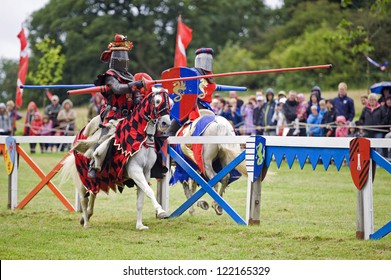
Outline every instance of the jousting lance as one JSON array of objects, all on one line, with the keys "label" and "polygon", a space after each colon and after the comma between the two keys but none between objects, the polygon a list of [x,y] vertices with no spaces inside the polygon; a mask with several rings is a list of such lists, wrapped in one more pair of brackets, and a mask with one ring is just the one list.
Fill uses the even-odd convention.
[{"label": "jousting lance", "polygon": [[[261,70],[231,72],[215,74],[204,75],[187,77],[179,78],[175,78],[156,80],[143,80],[146,87],[150,87],[156,84],[161,83],[184,81],[213,78],[234,76],[247,75],[255,75],[284,72],[301,71],[319,69],[327,69],[332,68],[332,64],[326,64],[324,65],[320,65],[297,67],[272,69]],[[69,95],[73,95],[91,93],[101,92],[103,93],[109,91],[109,86],[105,85],[101,86],[81,89],[71,90],[67,91]]]},{"label": "jousting lance", "polygon": [[21,85],[20,88],[27,89],[67,89],[77,89],[94,87],[96,85],[92,84],[75,84],[73,85]]},{"label": "jousting lance", "polygon": [[[21,85],[20,88],[27,89],[79,89],[90,88],[95,86],[95,84],[72,84],[74,85],[67,84],[63,84],[61,85]],[[216,87],[215,91],[247,91],[247,87],[237,86],[223,85],[217,84]],[[160,84],[156,84],[153,86],[159,87],[163,86]]]}]

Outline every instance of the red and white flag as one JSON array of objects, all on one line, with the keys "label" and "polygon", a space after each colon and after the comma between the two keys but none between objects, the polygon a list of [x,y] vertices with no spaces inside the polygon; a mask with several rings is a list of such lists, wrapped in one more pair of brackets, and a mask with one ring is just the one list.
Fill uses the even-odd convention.
[{"label": "red and white flag", "polygon": [[22,29],[17,36],[20,40],[21,46],[20,60],[19,64],[18,77],[16,91],[16,99],[15,103],[17,107],[20,107],[22,104],[23,89],[20,88],[21,85],[24,85],[27,73],[28,67],[28,57],[27,46],[28,44],[24,31],[23,27]]},{"label": "red and white flag", "polygon": [[187,65],[186,53],[186,49],[192,39],[192,29],[191,29],[182,22],[181,14],[178,18],[176,45],[174,63],[174,67],[186,67]]}]

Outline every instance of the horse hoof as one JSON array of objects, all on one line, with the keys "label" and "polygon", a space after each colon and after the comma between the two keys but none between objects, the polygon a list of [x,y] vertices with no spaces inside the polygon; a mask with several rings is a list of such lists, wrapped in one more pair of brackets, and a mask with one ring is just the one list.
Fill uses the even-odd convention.
[{"label": "horse hoof", "polygon": [[208,210],[209,208],[209,204],[205,201],[201,200],[197,202],[197,206],[204,210]]},{"label": "horse hoof", "polygon": [[143,230],[147,230],[150,228],[148,226],[142,225],[138,225],[140,226],[136,226],[136,229],[141,231]]},{"label": "horse hoof", "polygon": [[83,216],[80,220],[80,225],[82,225],[83,227],[84,223],[84,219]]},{"label": "horse hoof", "polygon": [[217,215],[222,215],[223,213],[223,209],[220,205],[216,204],[213,204],[212,207],[212,209],[213,207]]},{"label": "horse hoof", "polygon": [[158,219],[166,219],[170,216],[169,215],[168,213],[164,211],[165,212],[158,213],[157,216]]}]

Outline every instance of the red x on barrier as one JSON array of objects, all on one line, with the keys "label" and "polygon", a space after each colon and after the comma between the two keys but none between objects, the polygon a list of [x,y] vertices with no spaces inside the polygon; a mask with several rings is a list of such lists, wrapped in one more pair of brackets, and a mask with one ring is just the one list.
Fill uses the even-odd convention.
[{"label": "red x on barrier", "polygon": [[49,188],[65,206],[70,212],[75,211],[74,207],[68,200],[60,191],[50,180],[56,175],[63,165],[64,160],[73,152],[69,151],[59,163],[46,175],[24,150],[17,144],[17,152],[35,172],[41,179],[41,180],[33,190],[15,207],[19,209],[23,209],[35,196],[46,184]]}]

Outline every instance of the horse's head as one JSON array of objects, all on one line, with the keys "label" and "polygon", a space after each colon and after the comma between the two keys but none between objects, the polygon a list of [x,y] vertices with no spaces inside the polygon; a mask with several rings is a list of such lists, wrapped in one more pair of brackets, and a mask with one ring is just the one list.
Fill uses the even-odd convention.
[{"label": "horse's head", "polygon": [[152,92],[145,97],[141,105],[144,107],[144,117],[149,120],[158,120],[158,131],[164,131],[170,126],[171,122],[169,115],[170,114],[170,110],[172,106],[172,101],[169,97],[167,91],[164,89],[160,89]]}]

